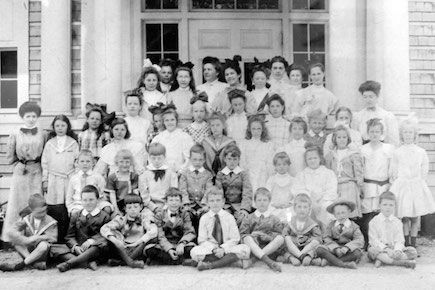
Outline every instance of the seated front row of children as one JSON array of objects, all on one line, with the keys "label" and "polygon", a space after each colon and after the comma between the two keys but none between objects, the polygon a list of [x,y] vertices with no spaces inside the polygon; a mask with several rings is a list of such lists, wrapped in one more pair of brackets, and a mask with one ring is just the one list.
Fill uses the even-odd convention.
[{"label": "seated front row of children", "polygon": [[[331,221],[323,233],[318,223],[311,218],[312,202],[308,194],[302,193],[296,195],[293,203],[294,213],[289,221],[283,221],[274,215],[271,206],[271,192],[265,188],[258,188],[253,196],[256,210],[243,219],[239,229],[234,216],[225,209],[225,199],[223,190],[215,186],[208,187],[204,200],[210,210],[201,216],[197,236],[191,222],[189,209],[182,206],[183,193],[176,188],[170,188],[165,195],[165,206],[153,215],[149,209],[143,207],[142,199],[139,195],[128,194],[124,197],[125,214],[116,216],[111,220],[108,214],[98,207],[99,191],[95,186],[87,185],[81,190],[82,208],[72,214],[65,244],[56,244],[57,234],[57,222],[46,214],[46,206],[44,198],[37,193],[29,199],[30,214],[16,223],[11,235],[14,246],[23,259],[17,263],[8,262],[0,264],[0,269],[4,271],[22,270],[27,266],[45,270],[47,258],[52,257],[62,262],[56,266],[62,272],[78,267],[86,267],[96,270],[98,262],[108,261],[108,265],[127,265],[133,268],[144,268],[145,262],[172,265],[196,266],[199,271],[235,265],[246,268],[259,259],[274,271],[282,271],[279,262],[289,263],[295,266],[303,265],[332,266],[354,269],[361,258],[364,245],[364,238],[358,226],[349,218],[355,207],[355,203],[339,199],[327,207],[327,211],[335,216],[335,220]],[[383,264],[415,268],[416,249],[412,247],[405,247],[402,225],[399,219],[394,216],[396,202],[394,194],[387,191],[380,195],[380,213],[372,219],[369,225],[369,242],[368,255],[377,268]]]}]

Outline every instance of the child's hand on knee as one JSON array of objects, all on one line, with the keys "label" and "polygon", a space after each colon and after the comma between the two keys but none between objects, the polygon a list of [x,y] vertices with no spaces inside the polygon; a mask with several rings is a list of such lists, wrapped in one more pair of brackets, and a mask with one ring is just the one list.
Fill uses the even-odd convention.
[{"label": "child's hand on knee", "polygon": [[181,243],[177,245],[176,249],[176,253],[178,256],[182,256],[184,254],[184,250],[185,246],[183,243]]},{"label": "child's hand on knee", "polygon": [[170,251],[168,252],[172,260],[177,260],[178,258],[178,256],[175,250],[174,249],[170,249],[172,250],[168,250]]},{"label": "child's hand on knee", "polygon": [[85,251],[92,246],[95,242],[93,239],[89,239],[85,241],[81,246],[81,248]]},{"label": "child's hand on knee", "polygon": [[220,248],[217,248],[213,250],[214,255],[218,258],[222,258],[225,254],[224,249]]},{"label": "child's hand on knee", "polygon": [[399,250],[395,250],[393,253],[392,257],[394,258],[392,259],[399,260],[401,258],[402,254],[403,253]]},{"label": "child's hand on knee", "polygon": [[74,245],[73,252],[77,255],[79,255],[83,253],[84,251],[80,246],[76,245],[75,247]]}]

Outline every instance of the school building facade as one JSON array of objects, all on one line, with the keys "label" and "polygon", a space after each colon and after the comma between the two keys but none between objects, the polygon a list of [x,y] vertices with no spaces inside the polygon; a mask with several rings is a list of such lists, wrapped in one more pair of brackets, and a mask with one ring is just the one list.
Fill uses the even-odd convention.
[{"label": "school building facade", "polygon": [[71,117],[75,129],[79,129],[84,122],[84,107],[87,102],[107,104],[109,111],[122,111],[122,92],[135,86],[142,67],[143,59],[147,57],[156,62],[163,57],[177,58],[195,63],[194,71],[197,82],[201,81],[201,60],[208,55],[217,56],[223,60],[237,54],[242,56],[242,79],[248,81],[249,71],[255,57],[262,61],[281,54],[291,63],[295,62],[304,65],[314,62],[323,62],[326,67],[326,85],[340,100],[342,104],[357,110],[362,107],[357,87],[368,78],[382,83],[381,105],[397,114],[399,118],[414,110],[421,119],[421,145],[428,150],[431,162],[429,184],[435,191],[435,0],[191,0],[1,0],[0,5],[0,174],[5,175],[0,180],[0,202],[6,200],[11,170],[5,161],[7,135],[21,124],[17,109],[22,102],[29,100],[39,101],[43,111],[41,124],[46,128],[55,114],[65,114]]}]

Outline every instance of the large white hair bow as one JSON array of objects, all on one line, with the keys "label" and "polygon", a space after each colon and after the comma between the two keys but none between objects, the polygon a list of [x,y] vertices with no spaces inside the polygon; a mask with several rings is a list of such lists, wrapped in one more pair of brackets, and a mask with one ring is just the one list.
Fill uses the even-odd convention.
[{"label": "large white hair bow", "polygon": [[143,68],[148,68],[152,67],[153,68],[159,72],[160,72],[161,68],[160,66],[156,64],[152,64],[151,60],[149,58],[145,58],[147,59],[144,59],[143,64]]}]

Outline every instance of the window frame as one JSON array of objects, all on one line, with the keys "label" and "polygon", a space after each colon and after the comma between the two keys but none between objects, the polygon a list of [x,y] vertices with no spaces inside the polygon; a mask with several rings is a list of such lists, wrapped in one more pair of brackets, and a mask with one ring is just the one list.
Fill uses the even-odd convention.
[{"label": "window frame", "polygon": [[[294,0],[288,0],[289,2],[289,12],[298,13],[329,13],[329,0],[325,0],[325,9],[294,9],[292,8]],[[309,0],[305,0],[306,2],[311,1]]]},{"label": "window frame", "polygon": [[17,106],[13,108],[4,108],[0,107],[0,113],[7,113],[16,112],[18,109],[20,103],[19,92],[19,53],[17,48],[15,47],[0,47],[0,54],[4,52],[16,52],[16,58],[17,56],[16,65],[16,77],[14,78],[9,78],[3,79],[1,76],[1,66],[0,69],[0,101],[1,99],[1,81],[5,80],[6,81],[16,81],[16,98]]},{"label": "window frame", "polygon": [[154,9],[146,8],[146,0],[141,0],[140,7],[140,9],[141,13],[158,12],[163,12],[161,11],[168,12],[180,12],[181,10],[180,5],[181,7],[181,2],[185,0],[178,0],[178,8],[173,8],[169,9],[167,8],[163,8],[163,2],[165,0],[161,0],[161,6],[162,8]]},{"label": "window frame", "polygon": [[[255,12],[258,13],[263,12],[278,13],[282,13],[283,9],[283,1],[290,1],[288,0],[278,0],[278,8],[276,9],[238,9],[237,10],[236,5],[234,9],[215,9],[217,8],[206,9],[194,8],[193,5],[193,1],[191,0],[186,0],[189,2],[188,5],[189,11],[192,12],[196,13],[203,12],[217,12],[238,13],[251,13]],[[214,4],[215,0],[212,0],[212,4]],[[236,0],[232,0],[237,4]],[[258,6],[258,0],[256,0]],[[182,1],[184,0],[179,0]]]}]

